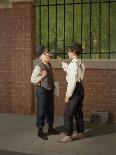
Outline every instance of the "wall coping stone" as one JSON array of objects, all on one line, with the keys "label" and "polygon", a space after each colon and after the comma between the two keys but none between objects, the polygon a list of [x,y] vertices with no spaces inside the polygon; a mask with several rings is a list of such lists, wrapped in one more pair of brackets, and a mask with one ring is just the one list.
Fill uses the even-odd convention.
[{"label": "wall coping stone", "polygon": [[[109,70],[114,69],[115,71],[116,67],[116,59],[113,59],[109,60],[82,60],[85,64],[86,69],[108,69],[106,70],[111,69]],[[51,63],[54,69],[55,68],[59,68],[60,69],[61,68],[61,64],[57,61],[59,60],[53,59],[51,59]],[[35,66],[39,61],[39,59],[35,59],[34,61],[33,59],[33,66]],[[63,61],[69,63],[70,61],[71,60],[65,59],[63,59]]]},{"label": "wall coping stone", "polygon": [[16,2],[18,3],[19,2],[35,2],[37,0],[9,0],[9,2],[13,3],[17,3]]}]

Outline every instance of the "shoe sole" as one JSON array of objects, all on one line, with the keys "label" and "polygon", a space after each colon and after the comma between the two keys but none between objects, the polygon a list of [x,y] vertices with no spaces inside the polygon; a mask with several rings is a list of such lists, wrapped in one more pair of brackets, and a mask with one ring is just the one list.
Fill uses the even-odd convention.
[{"label": "shoe sole", "polygon": [[66,143],[74,141],[71,139],[70,140],[64,141],[58,140],[59,143]]}]

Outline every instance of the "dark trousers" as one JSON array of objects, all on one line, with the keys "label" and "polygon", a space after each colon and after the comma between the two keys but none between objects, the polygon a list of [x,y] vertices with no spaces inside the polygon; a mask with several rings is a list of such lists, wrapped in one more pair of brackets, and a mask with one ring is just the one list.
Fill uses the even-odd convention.
[{"label": "dark trousers", "polygon": [[36,126],[39,128],[43,128],[45,125],[45,119],[49,126],[52,126],[54,121],[54,91],[52,90],[48,90],[44,88],[40,87],[37,87],[36,93],[37,101],[37,119]]},{"label": "dark trousers", "polygon": [[83,112],[82,110],[83,106],[84,93],[84,89],[82,85],[82,83],[77,83],[76,87],[73,94],[68,103],[66,103],[64,113],[64,131],[66,135],[71,135],[73,132],[73,118],[75,118],[76,124],[77,132],[84,132],[84,127]]}]

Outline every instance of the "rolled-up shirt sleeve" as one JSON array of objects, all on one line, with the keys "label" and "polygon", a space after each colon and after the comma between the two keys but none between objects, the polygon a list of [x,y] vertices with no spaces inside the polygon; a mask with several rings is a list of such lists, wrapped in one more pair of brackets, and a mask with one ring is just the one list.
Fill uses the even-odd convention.
[{"label": "rolled-up shirt sleeve", "polygon": [[61,63],[62,65],[63,70],[67,73],[68,65],[67,63],[63,62]]},{"label": "rolled-up shirt sleeve", "polygon": [[33,71],[31,77],[31,84],[32,82],[35,86],[37,84],[38,86],[41,80],[41,68],[38,66],[36,66]]},{"label": "rolled-up shirt sleeve", "polygon": [[69,99],[71,97],[75,89],[77,80],[77,73],[78,75],[77,71],[77,67],[72,63],[70,64],[69,64],[67,72],[67,88],[66,95]]}]

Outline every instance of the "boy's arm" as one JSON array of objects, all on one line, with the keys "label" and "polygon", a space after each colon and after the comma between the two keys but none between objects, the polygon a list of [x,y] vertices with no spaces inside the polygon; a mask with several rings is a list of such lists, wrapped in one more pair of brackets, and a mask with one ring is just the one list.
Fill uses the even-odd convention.
[{"label": "boy's arm", "polygon": [[38,66],[36,66],[33,71],[31,77],[31,84],[32,82],[35,86],[35,84],[39,84],[42,79],[41,72],[41,68]]},{"label": "boy's arm", "polygon": [[61,64],[64,71],[67,73],[68,65],[67,63],[63,62]]},{"label": "boy's arm", "polygon": [[61,63],[63,69],[67,74],[68,64],[64,62],[63,62],[61,57],[57,56],[58,61]]},{"label": "boy's arm", "polygon": [[77,80],[77,68],[74,68],[76,67],[72,64],[70,64],[68,68],[68,78],[67,85],[66,98],[68,98],[69,99],[72,95],[75,89]]}]

